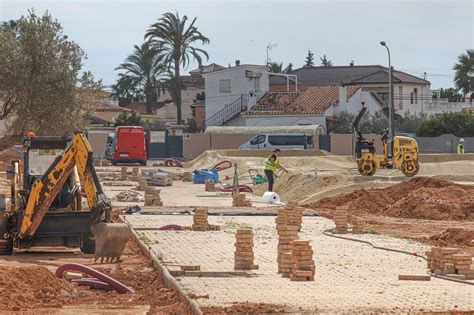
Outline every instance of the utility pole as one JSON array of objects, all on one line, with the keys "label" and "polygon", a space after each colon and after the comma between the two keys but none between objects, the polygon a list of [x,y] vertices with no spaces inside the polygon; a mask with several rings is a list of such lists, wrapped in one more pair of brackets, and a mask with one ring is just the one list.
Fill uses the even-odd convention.
[{"label": "utility pole", "polygon": [[[424,91],[424,87],[423,85],[421,92],[421,111],[422,115],[424,111],[424,96],[423,89]],[[427,72],[424,72],[423,79],[426,80],[427,76]]]}]

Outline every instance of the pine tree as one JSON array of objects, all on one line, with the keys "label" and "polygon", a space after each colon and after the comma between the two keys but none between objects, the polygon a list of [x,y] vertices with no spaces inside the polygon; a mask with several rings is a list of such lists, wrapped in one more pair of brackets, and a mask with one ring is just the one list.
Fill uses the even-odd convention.
[{"label": "pine tree", "polygon": [[327,67],[331,67],[333,65],[332,61],[327,58],[326,55],[323,55],[323,57],[320,57],[321,63],[322,66]]},{"label": "pine tree", "polygon": [[314,53],[309,50],[308,49],[308,53],[306,57],[305,63],[305,67],[313,67],[314,65]]}]

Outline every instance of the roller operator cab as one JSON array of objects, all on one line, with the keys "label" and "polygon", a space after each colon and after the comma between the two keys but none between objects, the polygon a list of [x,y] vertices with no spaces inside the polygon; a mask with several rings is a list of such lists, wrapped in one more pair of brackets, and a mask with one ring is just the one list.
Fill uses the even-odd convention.
[{"label": "roller operator cab", "polygon": [[120,126],[116,128],[114,135],[114,140],[115,147],[113,151],[112,164],[116,165],[118,163],[139,163],[146,166],[147,157],[146,142],[145,131],[143,127],[135,126]]}]

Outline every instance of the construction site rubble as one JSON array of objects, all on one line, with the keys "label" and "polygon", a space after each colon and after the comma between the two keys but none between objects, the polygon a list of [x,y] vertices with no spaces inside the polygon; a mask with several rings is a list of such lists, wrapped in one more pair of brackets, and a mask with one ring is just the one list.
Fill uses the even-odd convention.
[{"label": "construction site rubble", "polygon": [[313,258],[313,251],[309,241],[298,240],[294,240],[292,243],[291,255],[290,278],[291,281],[314,281],[315,269],[315,264]]},{"label": "construction site rubble", "polygon": [[238,229],[236,233],[236,239],[234,257],[234,269],[239,270],[247,270],[258,269],[258,265],[254,265],[253,238],[253,229]]},{"label": "construction site rubble", "polygon": [[172,176],[170,173],[164,172],[160,170],[142,170],[141,173],[141,179],[145,179],[147,183],[148,186],[172,186],[173,182]]},{"label": "construction site rubble", "polygon": [[432,273],[439,274],[463,280],[474,280],[474,266],[473,255],[468,253],[463,252],[461,248],[441,247],[433,247],[431,250],[426,252],[428,268]]},{"label": "construction site rubble", "polygon": [[251,207],[252,205],[250,199],[246,198],[246,194],[244,193],[235,193],[232,197],[233,199],[233,203],[231,204],[235,207]]},{"label": "construction site rubble", "polygon": [[160,196],[161,190],[153,187],[147,187],[145,193],[145,206],[163,206],[163,203]]},{"label": "construction site rubble", "polygon": [[220,226],[216,225],[210,225],[208,222],[208,209],[206,208],[196,208],[194,212],[192,230],[197,231],[219,230],[220,230]]}]

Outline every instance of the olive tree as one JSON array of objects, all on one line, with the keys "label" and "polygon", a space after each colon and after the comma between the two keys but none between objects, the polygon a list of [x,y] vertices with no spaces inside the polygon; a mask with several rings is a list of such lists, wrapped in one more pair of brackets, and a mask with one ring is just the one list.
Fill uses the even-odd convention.
[{"label": "olive tree", "polygon": [[36,14],[33,10],[29,10],[27,15],[16,21],[4,22],[0,27],[0,94],[0,119],[7,119],[9,132],[20,135],[28,131],[33,131],[41,135],[64,135],[70,133],[75,129],[84,128],[88,117],[93,109],[93,101],[95,93],[101,88],[100,82],[95,82],[91,73],[85,72],[81,73],[82,61],[85,57],[85,53],[78,44],[68,38],[59,22],[46,12],[41,16]]}]

